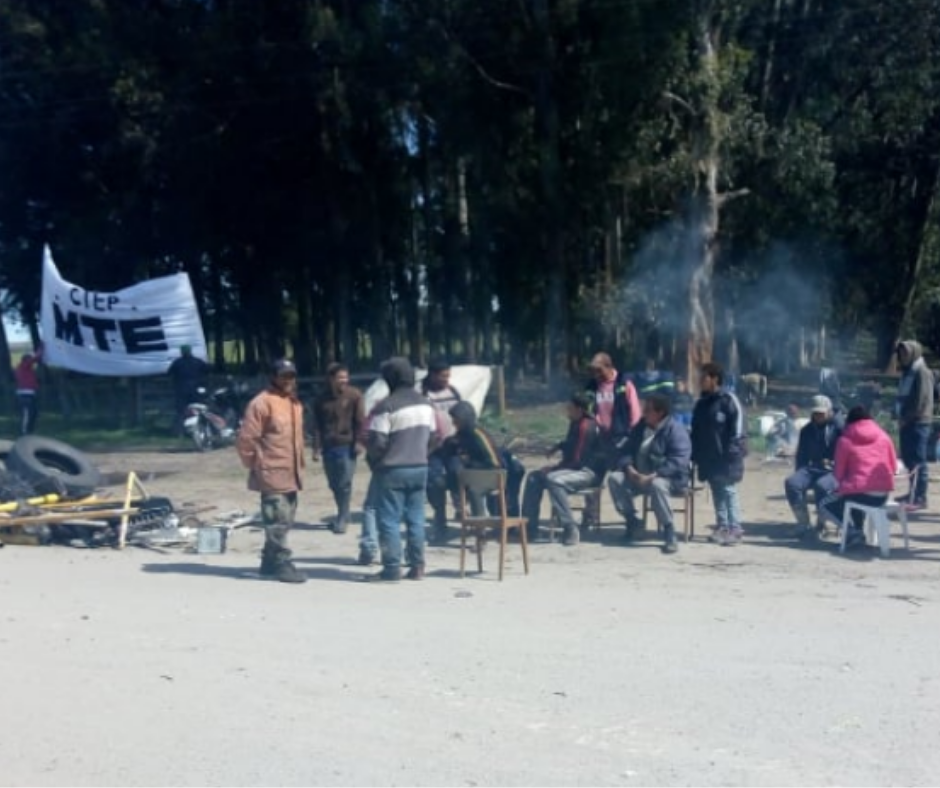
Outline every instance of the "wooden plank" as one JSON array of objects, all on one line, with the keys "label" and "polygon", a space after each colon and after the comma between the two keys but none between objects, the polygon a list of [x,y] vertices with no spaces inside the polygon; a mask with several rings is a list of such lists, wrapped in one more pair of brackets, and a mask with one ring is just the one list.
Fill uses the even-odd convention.
[{"label": "wooden plank", "polygon": [[117,510],[113,509],[94,511],[83,511],[79,513],[71,512],[61,512],[39,515],[16,517],[0,517],[0,527],[22,527],[50,523],[66,523],[76,519],[99,520],[113,519],[117,517],[128,517],[139,513],[139,508],[130,508]]}]

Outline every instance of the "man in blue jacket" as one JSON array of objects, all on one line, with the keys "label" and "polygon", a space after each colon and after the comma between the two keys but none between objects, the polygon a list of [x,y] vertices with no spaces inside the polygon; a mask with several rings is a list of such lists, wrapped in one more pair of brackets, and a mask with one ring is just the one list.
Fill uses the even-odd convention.
[{"label": "man in blue jacket", "polygon": [[713,499],[717,522],[716,533],[709,539],[723,545],[737,545],[741,540],[743,533],[737,485],[744,477],[744,460],[746,453],[746,437],[744,412],[736,396],[724,387],[725,378],[723,368],[716,363],[710,362],[701,366],[700,387],[701,393],[693,411],[691,431],[692,457],[700,480],[709,484]]},{"label": "man in blue jacket", "polygon": [[617,470],[609,475],[608,484],[616,508],[626,519],[626,538],[631,540],[642,524],[637,515],[633,498],[639,494],[649,495],[652,508],[665,537],[663,553],[675,553],[678,549],[670,500],[670,496],[680,495],[687,489],[690,477],[691,445],[688,429],[670,416],[671,405],[670,398],[663,394],[653,394],[644,399],[642,420],[633,428],[622,453],[615,463]]}]

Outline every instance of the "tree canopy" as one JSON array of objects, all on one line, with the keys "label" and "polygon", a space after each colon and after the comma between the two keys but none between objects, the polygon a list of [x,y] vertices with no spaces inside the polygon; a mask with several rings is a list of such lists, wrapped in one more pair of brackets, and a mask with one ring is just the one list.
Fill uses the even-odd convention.
[{"label": "tree canopy", "polygon": [[876,333],[880,363],[887,363],[893,342],[921,316],[926,333],[936,324],[940,156],[940,1],[932,0],[355,0],[1,0],[0,13],[0,288],[8,295],[2,308],[36,330],[43,243],[51,244],[66,278],[105,291],[172,270],[189,272],[218,364],[234,340],[248,368],[288,350],[306,372],[335,359],[366,367],[391,353],[509,364],[511,369],[561,377],[599,348],[637,366],[649,357],[680,370],[713,356],[731,364],[776,372],[820,352],[823,330],[849,340],[862,330]]}]

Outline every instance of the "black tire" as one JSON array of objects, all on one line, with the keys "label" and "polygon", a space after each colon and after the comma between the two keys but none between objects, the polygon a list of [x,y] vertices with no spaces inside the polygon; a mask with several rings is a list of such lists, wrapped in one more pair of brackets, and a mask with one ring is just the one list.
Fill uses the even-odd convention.
[{"label": "black tire", "polygon": [[5,470],[7,461],[14,445],[14,441],[6,440],[0,440],[0,470]]},{"label": "black tire", "polygon": [[91,495],[100,484],[100,472],[82,452],[60,441],[33,435],[22,436],[15,442],[8,457],[7,464],[8,469],[18,474],[25,480],[35,485],[52,478],[60,482],[68,495],[75,497]]}]

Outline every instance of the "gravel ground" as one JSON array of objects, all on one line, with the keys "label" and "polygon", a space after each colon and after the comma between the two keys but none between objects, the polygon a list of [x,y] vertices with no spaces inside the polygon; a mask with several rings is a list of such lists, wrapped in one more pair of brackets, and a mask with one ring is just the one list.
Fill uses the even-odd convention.
[{"label": "gravel ground", "polygon": [[[523,576],[517,548],[511,549],[505,582],[495,582],[495,549],[487,550],[487,573],[459,578],[454,547],[429,549],[427,581],[383,587],[362,583],[354,533],[335,537],[320,521],[330,510],[321,467],[310,467],[293,539],[298,563],[311,579],[304,587],[259,581],[255,574],[262,535],[251,528],[236,532],[225,555],[199,556],[176,550],[85,550],[8,546],[0,552],[0,782],[4,785],[789,785],[928,785],[937,781],[940,680],[934,659],[940,630],[938,517],[929,514],[913,522],[910,552],[897,547],[888,561],[870,553],[842,558],[829,546],[803,550],[785,538],[784,468],[753,464],[741,489],[749,536],[741,547],[715,547],[701,539],[712,513],[705,496],[698,496],[699,538],[672,557],[661,556],[655,536],[626,547],[609,499],[604,500],[604,530],[573,549],[545,543],[532,547],[532,575]],[[104,471],[139,470],[152,493],[227,510],[258,508],[231,449],[212,453],[126,453],[95,456]],[[360,501],[367,479],[362,472],[355,483]]]}]

